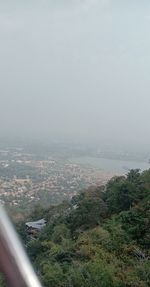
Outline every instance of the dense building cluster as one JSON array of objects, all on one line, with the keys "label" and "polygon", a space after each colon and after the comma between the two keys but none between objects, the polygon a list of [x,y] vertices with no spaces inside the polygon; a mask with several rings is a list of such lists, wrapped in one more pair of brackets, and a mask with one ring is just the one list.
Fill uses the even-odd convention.
[{"label": "dense building cluster", "polygon": [[2,204],[14,207],[26,207],[35,204],[39,202],[45,205],[61,203],[64,199],[68,199],[75,195],[78,191],[92,185],[100,185],[105,184],[112,175],[112,173],[105,172],[91,167],[83,166],[73,163],[73,161],[66,159],[61,159],[56,157],[56,159],[49,158],[39,159],[34,158],[33,154],[26,154],[19,151],[3,151],[2,154],[4,158],[0,160],[0,169],[1,173],[0,182],[0,200]]}]

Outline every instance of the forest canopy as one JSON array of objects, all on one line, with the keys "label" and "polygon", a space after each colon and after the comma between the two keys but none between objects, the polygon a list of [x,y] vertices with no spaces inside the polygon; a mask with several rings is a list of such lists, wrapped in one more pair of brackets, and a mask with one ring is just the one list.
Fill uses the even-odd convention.
[{"label": "forest canopy", "polygon": [[47,223],[41,232],[37,234],[34,240],[27,234],[25,227],[25,222],[17,223],[17,229],[26,245],[27,251],[44,287],[87,287],[145,287],[150,286],[150,169],[141,173],[139,170],[131,170],[126,176],[114,177],[108,182],[106,186],[96,187],[92,187],[85,191],[81,192],[76,196],[72,198],[71,202],[64,202],[58,206],[52,206],[46,209],[39,206],[36,207],[30,218],[34,219],[45,218]]}]

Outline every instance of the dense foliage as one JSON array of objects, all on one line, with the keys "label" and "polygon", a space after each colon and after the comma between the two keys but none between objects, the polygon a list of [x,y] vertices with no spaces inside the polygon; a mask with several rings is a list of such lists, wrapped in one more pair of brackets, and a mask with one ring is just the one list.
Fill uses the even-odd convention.
[{"label": "dense foliage", "polygon": [[73,198],[71,203],[64,202],[59,206],[54,206],[46,210],[38,207],[32,215],[32,219],[46,218],[47,224],[45,228],[37,236],[35,241],[27,236],[23,224],[17,227],[26,244],[28,253],[45,287],[87,287],[143,287],[150,286],[150,170],[141,173],[137,170],[131,170],[127,176],[116,177],[110,180],[107,185],[103,187],[91,188],[84,192]]}]

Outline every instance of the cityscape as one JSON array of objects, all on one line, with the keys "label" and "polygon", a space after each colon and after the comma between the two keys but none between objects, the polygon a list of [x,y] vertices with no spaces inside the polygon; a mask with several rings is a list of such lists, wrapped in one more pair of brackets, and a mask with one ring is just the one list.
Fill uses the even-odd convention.
[{"label": "cityscape", "polygon": [[45,206],[55,205],[60,203],[64,200],[70,199],[77,194],[80,190],[84,190],[90,186],[100,186],[105,184],[115,173],[105,171],[100,169],[85,165],[77,164],[72,160],[68,158],[60,158],[59,153],[55,153],[55,157],[49,156],[47,153],[47,159],[45,154],[39,158],[38,154],[27,153],[23,148],[10,148],[6,149],[0,150],[0,202],[8,208],[23,210],[28,210],[35,205],[39,203]]}]

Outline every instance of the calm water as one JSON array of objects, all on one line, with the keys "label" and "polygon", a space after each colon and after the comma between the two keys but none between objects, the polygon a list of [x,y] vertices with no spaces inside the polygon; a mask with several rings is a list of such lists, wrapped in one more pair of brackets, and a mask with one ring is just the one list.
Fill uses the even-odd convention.
[{"label": "calm water", "polygon": [[81,157],[73,158],[72,161],[73,162],[77,164],[79,164],[94,167],[103,170],[107,171],[120,173],[122,174],[126,173],[131,169],[139,169],[142,171],[150,168],[150,164],[149,164],[145,162],[130,161],[120,160],[108,159],[102,158],[88,157],[85,156]]}]

